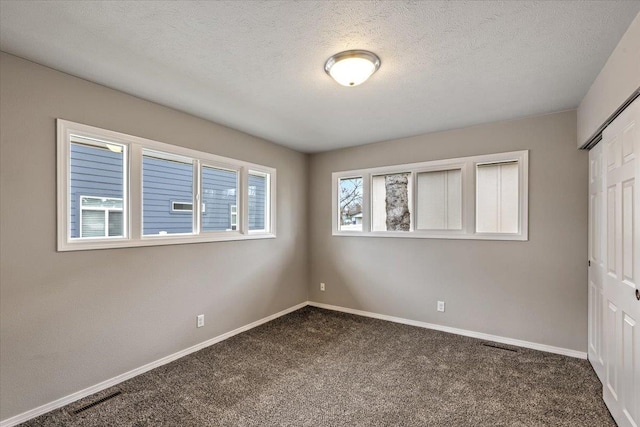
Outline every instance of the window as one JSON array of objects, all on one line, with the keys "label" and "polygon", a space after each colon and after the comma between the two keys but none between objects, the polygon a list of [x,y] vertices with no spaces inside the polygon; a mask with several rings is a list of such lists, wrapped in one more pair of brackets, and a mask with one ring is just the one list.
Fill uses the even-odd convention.
[{"label": "window", "polygon": [[230,224],[231,230],[233,230],[237,229],[237,205],[230,205]]},{"label": "window", "polygon": [[71,122],[58,119],[58,251],[77,250],[267,238],[275,238],[275,169]]},{"label": "window", "polygon": [[363,181],[362,177],[350,177],[339,179],[338,202],[338,223],[340,231],[362,231],[363,227]]},{"label": "window", "polygon": [[81,212],[80,219],[80,237],[84,238],[91,237],[124,237],[123,218],[123,204],[121,198],[108,198],[81,196],[80,201]]},{"label": "window", "polygon": [[[174,212],[191,212],[193,209],[193,204],[190,202],[180,202],[172,201],[172,206],[171,210]],[[203,213],[204,211],[204,204],[203,206]]]},{"label": "window", "polygon": [[476,164],[476,202],[477,206],[476,225],[476,231],[480,233],[517,233],[519,220],[519,187],[518,182],[519,166],[517,161],[481,164]]},{"label": "window", "polygon": [[115,143],[107,143],[91,139],[75,136],[69,140],[69,239],[125,237],[125,231],[123,213],[123,200],[125,193],[127,179],[125,169],[127,146]]},{"label": "window", "polygon": [[269,221],[269,175],[256,171],[249,171],[249,178],[248,198],[249,202],[249,231],[268,231],[267,225]]},{"label": "window", "polygon": [[417,174],[417,230],[462,230],[462,169],[447,170],[421,172]]},{"label": "window", "polygon": [[443,160],[361,170],[339,172],[333,173],[333,234],[369,237],[394,237],[514,240],[528,240],[528,151],[521,151]]},{"label": "window", "polygon": [[[238,229],[237,212],[237,204],[238,172],[233,170],[227,170],[206,166],[202,166],[202,181],[203,203],[202,228],[205,231],[233,231]],[[233,207],[234,216],[230,215]]]},{"label": "window", "polygon": [[371,201],[372,201],[372,229],[375,231],[410,231],[411,225],[411,208],[410,204],[411,186],[411,174],[404,172],[384,175],[377,175],[372,177]]},{"label": "window", "polygon": [[193,209],[177,212],[169,207],[171,199],[194,200],[194,169],[193,160],[179,157],[171,154],[147,150],[143,150],[142,175],[142,187],[143,201],[142,205],[143,217],[143,235],[161,235],[194,233],[194,222]]}]

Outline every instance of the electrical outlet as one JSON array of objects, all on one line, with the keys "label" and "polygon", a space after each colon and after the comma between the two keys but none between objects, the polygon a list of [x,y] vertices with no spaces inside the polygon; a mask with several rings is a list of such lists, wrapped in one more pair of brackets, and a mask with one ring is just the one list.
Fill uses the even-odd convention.
[{"label": "electrical outlet", "polygon": [[438,301],[437,304],[437,311],[442,312],[446,311],[445,310],[445,302],[443,301]]},{"label": "electrical outlet", "polygon": [[199,328],[204,326],[205,322],[204,318],[204,314],[202,314],[197,316],[197,327]]},{"label": "electrical outlet", "polygon": [[320,289],[321,291],[325,291],[325,283],[320,283]]}]

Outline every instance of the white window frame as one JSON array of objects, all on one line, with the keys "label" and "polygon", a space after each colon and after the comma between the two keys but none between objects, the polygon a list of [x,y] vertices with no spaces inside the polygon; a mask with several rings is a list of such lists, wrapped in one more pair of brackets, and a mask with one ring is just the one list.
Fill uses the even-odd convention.
[{"label": "white window frame", "polygon": [[[57,118],[57,251],[69,251],[195,243],[238,240],[268,239],[276,237],[276,169],[270,167],[216,155],[126,134],[77,123]],[[238,171],[238,189],[242,195],[238,200],[238,216],[239,226],[237,230],[221,231],[201,231],[201,221],[202,213],[200,209],[193,210],[194,222],[194,232],[188,234],[142,235],[142,159],[144,150],[160,153],[172,158],[182,158],[194,162],[194,195],[193,206],[198,206],[201,199],[201,165]],[[70,215],[70,146],[72,137],[82,141],[96,141],[96,145],[117,144],[125,146],[124,167],[123,224],[125,237],[71,238]],[[248,230],[248,181],[249,171],[263,174],[268,177],[267,193],[268,211],[265,219],[266,231]]]},{"label": "white window frame", "polygon": [[[113,238],[121,239],[124,237],[122,236],[108,236],[109,228],[109,216],[111,211],[118,212],[123,212],[123,208],[117,208],[95,207],[94,206],[88,207],[83,207],[82,203],[83,199],[101,199],[124,201],[120,198],[109,197],[89,196],[82,195],[79,197],[80,203],[79,212],[79,228],[78,230],[80,235],[77,239],[82,239],[97,238],[95,237],[86,237],[82,236],[82,232],[83,218],[82,212],[85,210],[100,211],[104,211],[105,231],[105,235],[99,238],[104,238],[115,239]],[[125,231],[124,228],[124,215],[123,218],[123,235]]]},{"label": "white window frame", "polygon": [[[363,169],[336,172],[332,173],[332,236],[421,238],[489,240],[505,240],[528,241],[528,150],[510,152],[473,156]],[[519,167],[519,225],[517,233],[476,233],[476,164],[508,162],[517,160]],[[424,230],[416,229],[417,201],[418,189],[417,174],[423,172],[444,171],[454,169],[461,169],[462,201],[461,217],[462,227],[458,230]],[[371,197],[373,176],[407,172],[411,174],[412,190],[409,199],[411,213],[411,224],[410,231],[372,231],[371,219],[372,215]],[[362,177],[363,183],[363,231],[339,230],[339,179]]]}]

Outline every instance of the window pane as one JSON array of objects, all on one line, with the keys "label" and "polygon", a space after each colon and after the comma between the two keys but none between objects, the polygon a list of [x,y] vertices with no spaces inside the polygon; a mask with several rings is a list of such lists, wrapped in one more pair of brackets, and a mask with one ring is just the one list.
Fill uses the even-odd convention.
[{"label": "window pane", "polygon": [[371,195],[372,211],[372,231],[410,231],[410,211],[409,194],[411,194],[411,173],[397,173],[399,174],[381,175],[372,177],[372,191]]},{"label": "window pane", "polygon": [[82,221],[81,237],[105,237],[105,210],[82,210],[82,214],[81,223]]},{"label": "window pane", "polygon": [[266,225],[268,222],[268,202],[267,198],[268,186],[268,174],[254,173],[249,173],[249,189],[249,230],[262,231],[267,231]]},{"label": "window pane", "polygon": [[477,165],[477,192],[476,197],[477,201],[476,228],[477,232],[508,233],[518,233],[519,229],[519,167],[518,162],[510,162],[484,165]]},{"label": "window pane", "polygon": [[202,166],[202,189],[203,195],[202,230],[209,231],[214,231],[237,230],[237,218],[235,214],[235,208],[237,204],[238,190],[238,173],[235,171],[231,171]]},{"label": "window pane", "polygon": [[118,236],[122,235],[123,223],[123,216],[122,211],[108,211],[108,232],[110,237],[114,236]]},{"label": "window pane", "polygon": [[143,157],[143,170],[142,174],[143,188],[143,234],[148,235],[188,233],[193,233],[193,211],[173,211],[172,202],[193,200],[193,164],[185,162],[160,158],[156,154],[146,151]]},{"label": "window pane", "polygon": [[438,171],[418,173],[417,178],[417,228],[425,230],[460,230],[462,225],[461,218],[462,194],[461,169],[455,169],[446,171]]},{"label": "window pane", "polygon": [[193,208],[193,204],[190,202],[174,202],[176,201],[172,202],[172,210],[174,211],[178,211],[183,212],[181,211],[186,211],[190,212]]},{"label": "window pane", "polygon": [[[119,144],[94,143],[88,144],[73,141],[70,145],[69,227],[70,226],[70,238],[91,237],[106,237],[105,230],[105,209],[114,208],[122,209],[122,202],[124,194],[125,170],[124,164],[127,147]],[[122,225],[119,230],[113,230],[112,237],[124,237]],[[101,209],[92,213],[86,209]],[[81,216],[83,224],[80,228]],[[98,218],[101,218],[98,225]]]},{"label": "window pane", "polygon": [[355,177],[353,178],[344,178],[339,180],[338,198],[339,216],[339,229],[345,231],[362,231],[363,211],[362,212],[363,196],[363,181],[361,177]]}]

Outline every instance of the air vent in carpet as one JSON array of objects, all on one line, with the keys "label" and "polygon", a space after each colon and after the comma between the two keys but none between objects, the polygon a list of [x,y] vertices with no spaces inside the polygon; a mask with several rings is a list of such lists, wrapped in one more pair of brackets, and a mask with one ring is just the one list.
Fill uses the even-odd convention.
[{"label": "air vent in carpet", "polygon": [[109,400],[122,394],[121,390],[115,392],[110,394],[93,402],[83,406],[77,409],[72,411],[72,415],[77,415],[94,407]]},{"label": "air vent in carpet", "polygon": [[514,352],[518,352],[518,350],[513,348],[511,348],[497,344],[493,343],[484,343],[481,345],[485,346],[498,349]]}]

